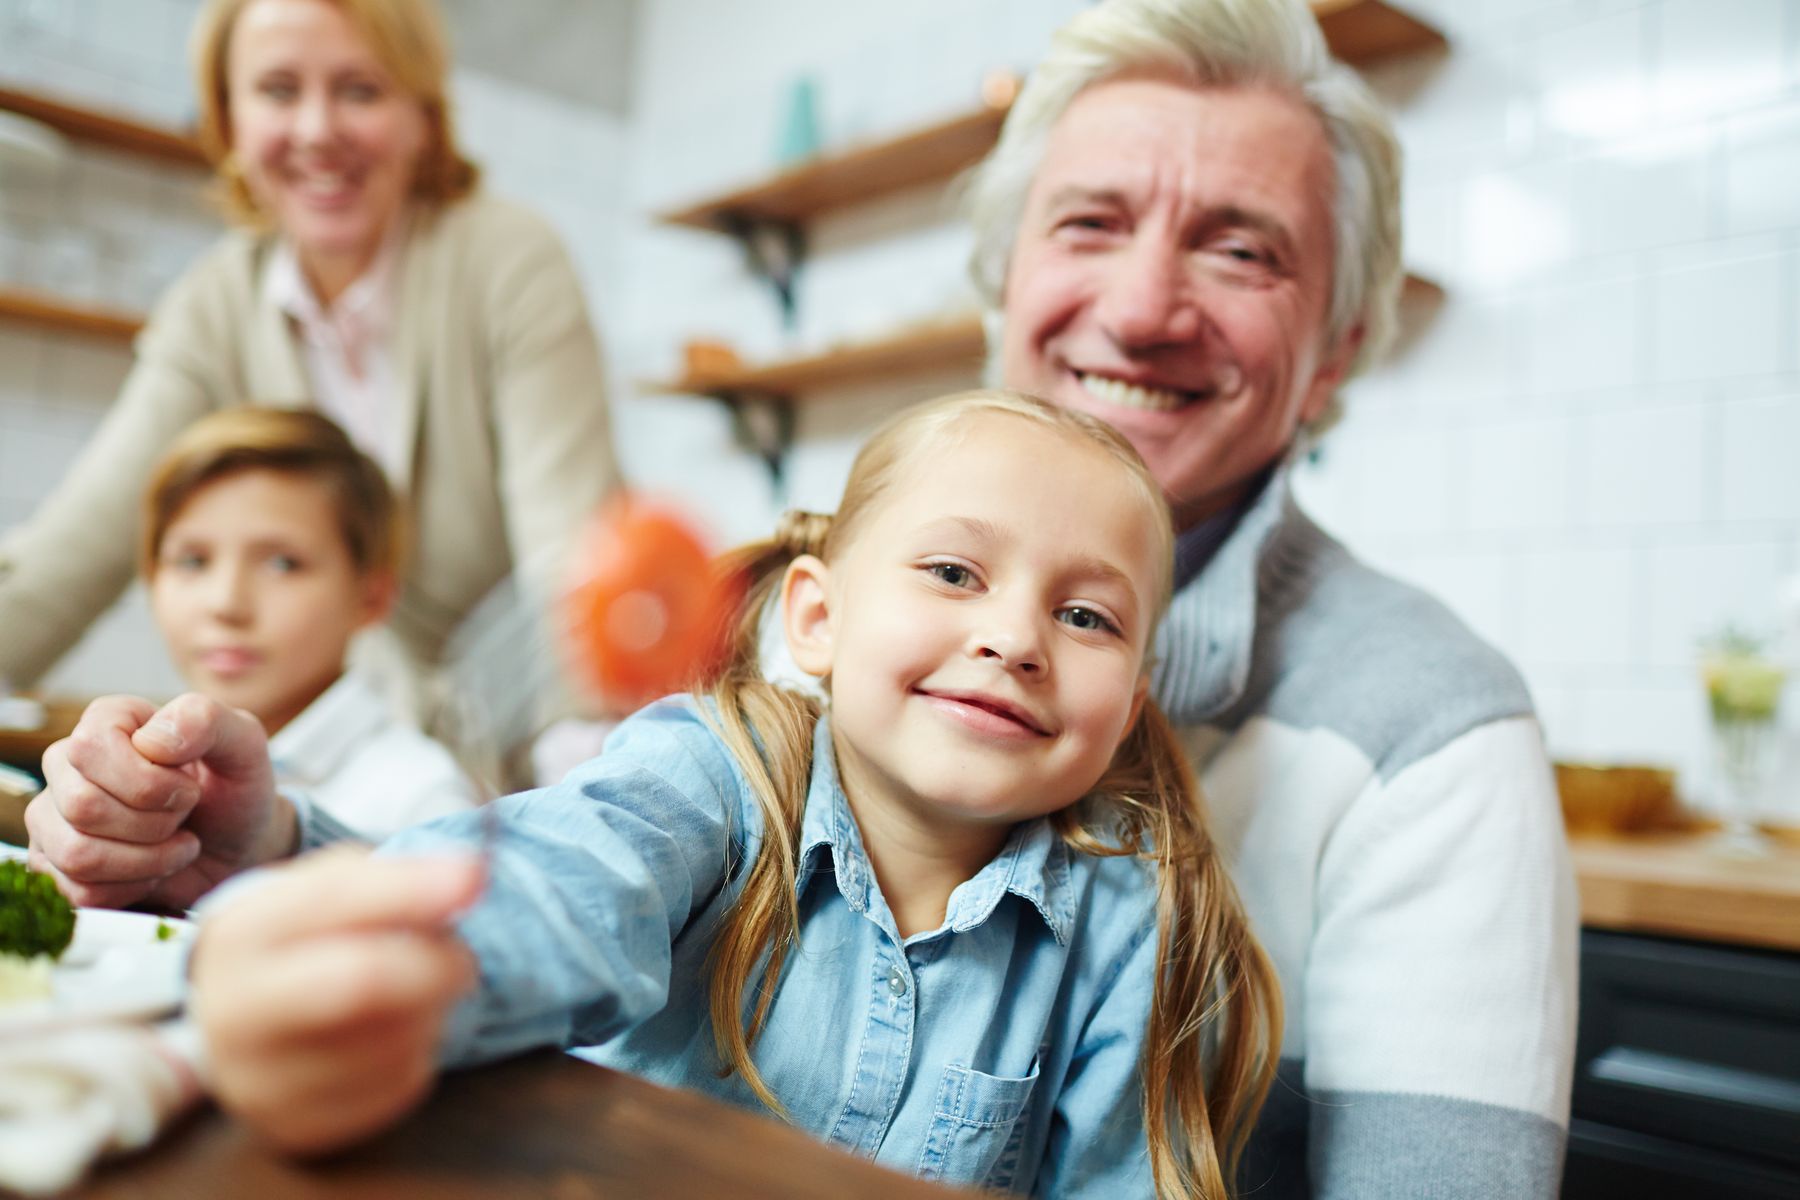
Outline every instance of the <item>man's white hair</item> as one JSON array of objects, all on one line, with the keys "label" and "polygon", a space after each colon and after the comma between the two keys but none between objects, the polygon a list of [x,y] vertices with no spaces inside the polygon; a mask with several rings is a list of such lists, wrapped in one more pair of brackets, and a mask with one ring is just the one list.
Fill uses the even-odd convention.
[{"label": "man's white hair", "polygon": [[1148,74],[1186,80],[1198,86],[1269,86],[1296,95],[1320,118],[1334,158],[1336,189],[1333,212],[1334,263],[1326,332],[1331,345],[1360,326],[1363,336],[1352,373],[1379,356],[1392,336],[1401,271],[1400,149],[1386,113],[1356,72],[1331,58],[1315,19],[1303,0],[1106,0],[1069,21],[1054,37],[1047,55],[1032,71],[1005,122],[998,144],[971,176],[965,202],[976,236],[970,270],[984,306],[991,348],[999,345],[1002,299],[1010,258],[1030,189],[1054,125],[1077,95],[1098,82],[1126,75]]}]

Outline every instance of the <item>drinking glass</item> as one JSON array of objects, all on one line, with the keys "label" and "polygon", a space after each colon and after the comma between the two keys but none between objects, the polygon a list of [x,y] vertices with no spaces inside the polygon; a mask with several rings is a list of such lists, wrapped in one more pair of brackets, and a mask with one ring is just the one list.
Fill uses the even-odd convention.
[{"label": "drinking glass", "polygon": [[1714,844],[1720,852],[1737,857],[1759,857],[1769,853],[1773,845],[1754,823],[1754,811],[1774,764],[1779,738],[1776,716],[1785,673],[1781,666],[1755,653],[1727,652],[1708,654],[1701,664],[1710,706],[1713,750],[1723,794],[1722,817],[1724,825]]}]

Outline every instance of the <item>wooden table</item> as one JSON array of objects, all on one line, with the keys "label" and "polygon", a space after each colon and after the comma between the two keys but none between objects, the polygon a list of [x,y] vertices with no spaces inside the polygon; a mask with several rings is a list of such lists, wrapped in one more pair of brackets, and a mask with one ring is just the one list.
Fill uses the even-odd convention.
[{"label": "wooden table", "polygon": [[1746,859],[1723,856],[1709,846],[1710,831],[1600,836],[1586,835],[1571,838],[1571,850],[1578,879],[1583,926],[1800,951],[1800,840],[1787,833],[1774,838],[1775,852],[1766,858]]},{"label": "wooden table", "polygon": [[448,1075],[425,1106],[391,1131],[350,1151],[308,1164],[285,1159],[262,1148],[242,1129],[212,1109],[191,1118],[141,1155],[105,1165],[71,1195],[86,1200],[189,1200],[197,1196],[252,1196],[260,1200],[372,1200],[402,1197],[580,1200],[607,1198],[775,1197],[826,1200],[945,1200],[974,1194],[941,1188],[874,1166],[772,1120],[698,1095],[668,1089],[555,1052],[541,1051],[494,1066]]},{"label": "wooden table", "polygon": [[45,712],[45,721],[36,729],[0,728],[0,761],[37,772],[44,751],[54,742],[68,735],[73,729],[88,701],[78,699],[41,699]]}]

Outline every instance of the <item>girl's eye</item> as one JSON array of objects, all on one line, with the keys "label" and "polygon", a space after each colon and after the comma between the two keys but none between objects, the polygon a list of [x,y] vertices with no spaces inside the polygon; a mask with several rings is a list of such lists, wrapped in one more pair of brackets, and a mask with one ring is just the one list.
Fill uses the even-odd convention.
[{"label": "girl's eye", "polygon": [[165,564],[177,570],[187,572],[192,572],[204,569],[207,561],[205,556],[197,553],[187,552],[171,556]]},{"label": "girl's eye", "polygon": [[1106,616],[1095,609],[1079,606],[1073,606],[1060,611],[1058,617],[1064,623],[1081,630],[1116,634],[1120,632],[1118,626]]},{"label": "girl's eye", "polygon": [[949,562],[927,564],[927,571],[950,586],[958,588],[967,588],[975,583],[974,573],[967,567],[961,564]]},{"label": "girl's eye", "polygon": [[380,99],[382,95],[382,89],[376,84],[363,81],[351,81],[340,85],[339,92],[345,99],[359,103],[368,103]]},{"label": "girl's eye", "polygon": [[284,554],[274,554],[267,560],[270,569],[279,574],[288,574],[299,570],[301,566],[299,560],[292,556]]},{"label": "girl's eye", "polygon": [[297,95],[297,88],[290,82],[283,80],[266,80],[260,84],[258,90],[264,96],[272,100],[283,102],[294,99]]}]

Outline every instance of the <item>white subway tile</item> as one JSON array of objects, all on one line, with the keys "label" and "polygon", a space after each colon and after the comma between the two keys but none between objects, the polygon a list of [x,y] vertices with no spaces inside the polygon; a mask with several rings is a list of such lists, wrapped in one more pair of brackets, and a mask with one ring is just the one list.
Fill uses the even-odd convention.
[{"label": "white subway tile", "polygon": [[1589,416],[1584,461],[1578,469],[1585,490],[1584,509],[1590,522],[1597,525],[1679,525],[1696,523],[1706,517],[1705,504],[1707,407],[1700,402],[1630,411],[1597,413]]},{"label": "white subway tile", "polygon": [[1362,480],[1362,521],[1390,534],[1412,534],[1447,531],[1461,526],[1463,518],[1462,480],[1465,470],[1466,448],[1457,434],[1440,426],[1396,428],[1369,439],[1361,451],[1366,472]]},{"label": "white subway tile", "polygon": [[1534,664],[1555,668],[1624,666],[1634,661],[1638,652],[1641,597],[1633,553],[1624,547],[1601,545],[1526,551],[1521,554],[1522,606],[1521,656]]},{"label": "white subway tile", "polygon": [[1657,51],[1655,91],[1658,112],[1667,119],[1711,115],[1767,99],[1779,93],[1783,85],[1786,48],[1782,0],[1665,0],[1653,10]]},{"label": "white subway tile", "polygon": [[1731,543],[1722,542],[1652,546],[1648,552],[1647,608],[1648,612],[1648,663],[1691,670],[1698,659],[1699,642],[1730,625],[1754,629],[1770,629],[1774,624],[1785,559],[1784,547],[1774,541]]},{"label": "white subway tile", "polygon": [[1612,141],[1600,152],[1574,163],[1572,186],[1578,198],[1581,249],[1584,253],[1607,254],[1700,240],[1707,235],[1712,202],[1716,137],[1702,126]]},{"label": "white subway tile", "polygon": [[1663,272],[1652,282],[1656,337],[1653,361],[1656,378],[1667,381],[1687,381],[1773,374],[1782,369],[1792,334],[1791,316],[1784,320],[1783,274],[1789,265],[1781,254],[1746,258],[1737,258]]},{"label": "white subway tile", "polygon": [[1731,121],[1727,141],[1724,201],[1726,227],[1729,232],[1740,233],[1793,228],[1800,223],[1800,104],[1790,103],[1779,108],[1753,113]]},{"label": "white subway tile", "polygon": [[1548,130],[1578,140],[1601,139],[1641,130],[1650,118],[1650,91],[1643,9],[1633,9],[1599,16],[1543,35],[1538,46],[1541,115]]},{"label": "white subway tile", "polygon": [[1580,216],[1573,187],[1572,165],[1565,161],[1553,161],[1478,173],[1470,177],[1463,194],[1457,285],[1465,282],[1479,288],[1503,288],[1549,276],[1576,254]]},{"label": "white subway tile", "polygon": [[1592,761],[1667,766],[1677,769],[1681,777],[1679,785],[1688,791],[1706,759],[1706,732],[1701,691],[1697,681],[1690,686],[1665,682],[1648,683],[1638,686],[1595,686],[1586,690],[1582,738],[1582,756]]},{"label": "white subway tile", "polygon": [[34,331],[22,326],[0,325],[0,407],[37,400],[43,386],[44,362],[44,338]]},{"label": "white subway tile", "polygon": [[1733,400],[1722,405],[1722,460],[1720,468],[1720,516],[1727,521],[1782,521],[1800,523],[1800,393],[1765,398]]},{"label": "white subway tile", "polygon": [[1601,390],[1640,382],[1644,374],[1641,340],[1644,280],[1636,275],[1549,286],[1519,300],[1526,352],[1525,386],[1531,393],[1551,395]]},{"label": "white subway tile", "polygon": [[1477,531],[1553,530],[1566,523],[1572,510],[1575,421],[1560,415],[1544,418],[1483,423],[1469,428],[1468,497],[1468,527]]},{"label": "white subway tile", "polygon": [[32,429],[8,427],[0,451],[0,487],[10,499],[31,502],[43,499],[60,480],[81,446],[78,441]]}]

